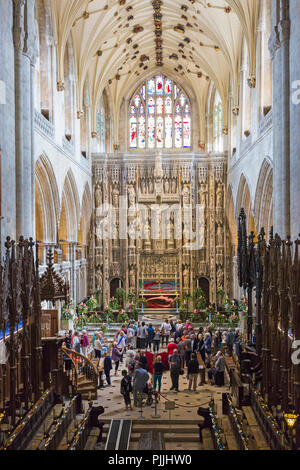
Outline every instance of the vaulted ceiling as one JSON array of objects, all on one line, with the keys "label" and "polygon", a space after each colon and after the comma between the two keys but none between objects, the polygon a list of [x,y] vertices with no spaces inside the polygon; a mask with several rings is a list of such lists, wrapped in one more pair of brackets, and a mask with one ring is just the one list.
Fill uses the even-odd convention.
[{"label": "vaulted ceiling", "polygon": [[[237,104],[242,41],[244,35],[248,51],[249,75],[254,74],[255,68],[255,47],[259,0],[91,0],[51,0],[53,18],[58,54],[58,81],[63,83],[64,57],[68,37],[72,34],[77,77],[79,101],[82,105],[84,85],[87,78],[89,82],[90,95],[94,111],[104,89],[109,86],[114,109],[118,110],[123,98],[129,97],[140,80],[150,73],[159,70],[176,77],[177,81],[182,80],[193,92],[198,103],[200,114],[204,112],[207,93],[211,80],[215,84],[225,104],[231,79],[233,99]],[[225,105],[225,120],[227,116],[227,110]]]}]

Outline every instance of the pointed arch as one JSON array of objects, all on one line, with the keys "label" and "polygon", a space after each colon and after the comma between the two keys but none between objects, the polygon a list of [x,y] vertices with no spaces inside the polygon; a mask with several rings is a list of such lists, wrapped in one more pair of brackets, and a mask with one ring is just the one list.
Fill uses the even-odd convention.
[{"label": "pointed arch", "polygon": [[77,241],[77,233],[79,225],[80,217],[80,203],[77,186],[75,180],[73,173],[71,169],[69,169],[65,178],[62,194],[62,201],[60,218],[59,227],[59,238],[69,242],[72,241]]},{"label": "pointed arch", "polygon": [[58,188],[53,168],[49,160],[44,153],[37,161],[35,167],[36,213],[36,232],[37,239],[44,243],[55,243],[57,236],[57,224],[60,213],[60,204]]},{"label": "pointed arch", "polygon": [[270,162],[266,157],[262,164],[258,180],[256,189],[254,209],[255,219],[257,231],[258,232],[263,226],[267,234],[269,233],[273,224],[273,169]]},{"label": "pointed arch", "polygon": [[237,195],[236,206],[235,217],[237,218],[239,214],[241,209],[244,208],[247,219],[247,227],[248,231],[255,231],[255,223],[253,214],[253,210],[250,191],[248,183],[243,173],[241,174],[240,181]]}]

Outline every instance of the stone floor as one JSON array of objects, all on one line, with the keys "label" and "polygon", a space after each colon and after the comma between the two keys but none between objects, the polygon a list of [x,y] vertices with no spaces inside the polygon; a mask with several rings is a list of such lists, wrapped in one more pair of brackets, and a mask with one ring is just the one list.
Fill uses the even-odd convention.
[{"label": "stone floor", "polygon": [[[142,416],[139,408],[133,408],[132,412],[126,410],[123,398],[120,392],[121,372],[123,368],[120,363],[119,373],[119,377],[114,377],[114,371],[112,371],[111,376],[112,385],[98,391],[98,401],[94,400],[94,405],[102,405],[105,409],[105,413],[101,416],[104,420],[119,419],[129,419],[135,421],[145,419],[150,428],[154,428],[156,423],[167,420],[169,428],[176,427],[176,421],[185,421],[195,425],[200,420],[197,411],[199,406],[208,407],[209,400],[214,399],[217,414],[221,419],[222,413],[222,393],[229,391],[228,377],[224,387],[213,386],[206,384],[197,387],[197,392],[188,392],[188,382],[186,372],[179,380],[179,392],[170,391],[171,384],[170,373],[166,372],[163,376],[160,401],[157,406],[157,411],[160,416],[159,418],[152,418],[156,411],[154,406],[143,408]],[[168,446],[168,449],[174,449],[179,448],[187,450],[199,449],[198,444],[183,442],[179,445],[178,442],[174,442],[174,446]],[[165,404],[168,400],[176,402],[175,409],[171,413],[165,410]],[[153,425],[148,424],[149,419]],[[166,351],[164,349],[159,352]]]}]

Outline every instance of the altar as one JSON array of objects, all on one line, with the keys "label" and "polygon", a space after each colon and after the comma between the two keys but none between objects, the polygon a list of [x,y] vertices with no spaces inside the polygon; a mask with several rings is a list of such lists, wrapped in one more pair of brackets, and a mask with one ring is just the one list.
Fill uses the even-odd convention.
[{"label": "altar", "polygon": [[139,284],[139,289],[142,299],[147,300],[147,309],[169,309],[176,308],[177,310],[176,300],[180,291],[180,285],[179,280],[176,279],[172,280],[141,280]]}]

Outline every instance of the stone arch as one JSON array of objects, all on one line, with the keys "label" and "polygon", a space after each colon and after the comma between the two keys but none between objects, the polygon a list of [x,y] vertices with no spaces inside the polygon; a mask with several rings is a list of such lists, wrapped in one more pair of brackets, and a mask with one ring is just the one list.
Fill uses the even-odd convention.
[{"label": "stone arch", "polygon": [[240,212],[241,208],[244,208],[247,219],[247,228],[248,232],[253,231],[255,232],[255,223],[253,214],[253,210],[250,191],[248,183],[244,174],[242,174],[240,180],[237,196],[235,216],[237,218]]},{"label": "stone arch", "polygon": [[53,88],[53,77],[51,71],[53,66],[52,59],[52,50],[53,30],[51,10],[49,6],[45,0],[36,0],[35,5],[36,33],[36,41],[38,49],[38,54],[37,63],[35,69],[35,77],[36,81],[35,86],[36,93],[35,98],[35,104],[43,116],[51,122],[53,119],[53,104],[52,100]]},{"label": "stone arch", "polygon": [[65,242],[73,242],[77,241],[77,237],[78,229],[80,218],[80,208],[79,197],[77,188],[73,173],[70,168],[65,179],[62,194],[61,212],[60,216],[59,227],[59,239]]},{"label": "stone arch", "polygon": [[57,223],[60,211],[59,194],[54,171],[50,162],[45,155],[41,155],[37,161],[35,167],[35,175],[36,207],[36,239],[43,243],[56,243],[57,233]]},{"label": "stone arch", "polygon": [[78,238],[79,248],[82,252],[82,257],[86,258],[86,248],[88,244],[89,240],[90,227],[91,223],[92,207],[92,198],[90,188],[87,182],[86,184],[82,198],[81,211],[80,226],[78,232]]},{"label": "stone arch", "polygon": [[273,169],[269,161],[265,158],[262,165],[259,175],[256,191],[254,208],[256,227],[258,232],[263,226],[267,234],[269,233],[273,224]]}]

